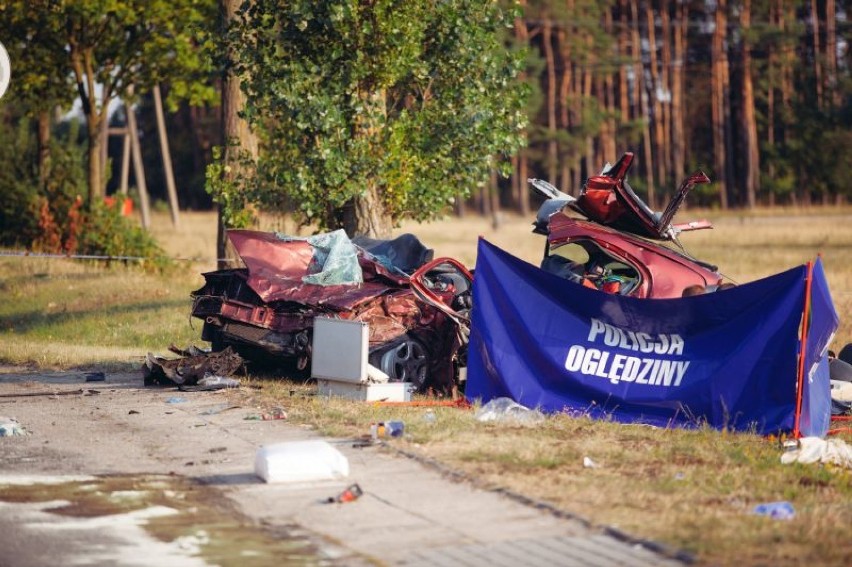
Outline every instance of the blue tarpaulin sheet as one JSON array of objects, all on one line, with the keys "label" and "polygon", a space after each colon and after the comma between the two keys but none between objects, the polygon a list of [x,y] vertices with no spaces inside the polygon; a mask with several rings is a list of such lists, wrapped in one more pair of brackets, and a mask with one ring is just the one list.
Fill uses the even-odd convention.
[{"label": "blue tarpaulin sheet", "polygon": [[[793,431],[799,406],[798,381],[801,324],[804,309],[808,269],[804,266],[720,292],[678,299],[636,299],[589,289],[539,269],[480,239],[476,264],[466,397],[484,402],[506,396],[526,406],[548,412],[566,412],[629,423],[689,427],[701,425],[766,434]],[[825,353],[838,323],[820,260],[814,267],[800,419],[801,435],[825,435],[830,419],[830,386]]]}]

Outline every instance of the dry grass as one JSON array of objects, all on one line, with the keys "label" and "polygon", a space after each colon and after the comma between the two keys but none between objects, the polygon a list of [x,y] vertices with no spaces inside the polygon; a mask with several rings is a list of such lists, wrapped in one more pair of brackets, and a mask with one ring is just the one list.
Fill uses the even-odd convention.
[{"label": "dry grass", "polygon": [[[846,565],[852,553],[847,527],[852,523],[852,478],[849,471],[814,465],[782,466],[777,443],[752,435],[703,430],[693,431],[663,430],[554,415],[538,428],[476,422],[471,411],[438,407],[434,425],[422,420],[426,409],[377,406],[316,397],[311,386],[288,380],[251,379],[261,390],[245,388],[231,394],[244,407],[285,406],[291,422],[309,425],[326,434],[356,437],[367,433],[370,422],[399,418],[406,422],[406,436],[394,444],[465,472],[486,486],[509,488],[579,514],[601,524],[617,526],[636,536],[655,539],[695,553],[702,564],[785,565],[801,564]],[[169,343],[198,342],[200,328],[188,325],[188,292],[202,284],[199,272],[214,269],[215,216],[209,213],[183,213],[179,231],[171,228],[167,215],[155,215],[154,231],[169,254],[192,259],[183,270],[162,276],[60,260],[50,261],[14,258],[0,260],[0,287],[7,300],[0,308],[0,361],[51,367],[137,365],[147,349],[162,352]],[[822,253],[841,324],[834,347],[852,342],[852,325],[845,317],[852,302],[852,209],[814,209],[803,211],[762,211],[747,215],[691,211],[688,218],[710,217],[716,230],[683,235],[684,244],[697,257],[719,265],[729,277],[742,283],[796,266]],[[414,232],[439,255],[454,256],[473,266],[478,235],[534,264],[543,250],[543,238],[530,233],[530,219],[506,216],[499,230],[493,230],[490,219],[471,217],[427,225],[407,224],[397,232]],[[756,503],[787,499],[796,507],[797,517],[789,522],[769,520],[749,513]],[[293,233],[293,225],[285,219],[267,219],[267,226]],[[600,468],[583,468],[583,457],[591,457]]]},{"label": "dry grass", "polygon": [[[249,382],[262,390],[245,388],[231,394],[235,403],[258,412],[269,412],[275,406],[286,408],[290,422],[315,427],[321,434],[354,438],[365,437],[371,423],[393,419],[405,421],[405,437],[388,441],[389,446],[439,462],[466,475],[485,488],[509,489],[586,518],[597,524],[617,527],[635,537],[651,539],[692,553],[700,565],[727,565],[736,562],[742,565],[847,565],[852,553],[847,527],[852,520],[852,478],[849,471],[820,465],[781,465],[779,442],[757,436],[702,429],[694,431],[668,430],[556,415],[537,426],[477,422],[474,411],[445,407],[405,407],[358,403],[316,396],[312,387],[287,381],[261,379]],[[781,500],[791,501],[797,513],[792,521],[772,520],[750,513],[756,504]],[[599,467],[584,468],[583,457],[590,457]],[[434,422],[423,419],[429,409],[437,416]]]}]

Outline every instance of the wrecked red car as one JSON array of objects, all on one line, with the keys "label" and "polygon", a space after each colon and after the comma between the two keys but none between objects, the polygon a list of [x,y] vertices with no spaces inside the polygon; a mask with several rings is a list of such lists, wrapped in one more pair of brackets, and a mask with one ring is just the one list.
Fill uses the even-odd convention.
[{"label": "wrecked red car", "polygon": [[202,336],[217,351],[230,346],[248,361],[292,362],[298,370],[305,370],[311,357],[313,318],[320,316],[365,322],[369,329],[369,362],[395,381],[412,382],[422,393],[453,394],[466,357],[472,275],[463,265],[450,258],[433,259],[433,251],[424,247],[414,235],[406,234],[393,240],[349,239],[342,230],[305,238],[247,230],[230,230],[226,235],[245,267],[204,273],[205,285],[193,293],[192,315],[204,321]]},{"label": "wrecked red car", "polygon": [[[587,179],[578,199],[563,193],[545,181],[534,179],[528,180],[538,193],[547,198],[539,210],[533,231],[547,236],[541,268],[572,281],[607,292],[641,298],[680,298],[688,288],[713,291],[723,282],[718,268],[689,256],[678,240],[678,235],[685,231],[713,228],[707,220],[673,225],[672,220],[688,193],[696,184],[710,182],[704,172],[696,172],[683,181],[664,212],[654,212],[637,196],[627,181],[627,175],[635,156],[628,152],[614,165],[605,167],[602,174]],[[671,243],[679,249],[668,247],[664,243]]]}]

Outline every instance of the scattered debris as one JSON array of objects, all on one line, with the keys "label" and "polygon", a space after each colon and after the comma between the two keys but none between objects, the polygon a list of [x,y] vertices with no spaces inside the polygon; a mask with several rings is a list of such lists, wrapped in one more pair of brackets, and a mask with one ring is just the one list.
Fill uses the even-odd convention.
[{"label": "scattered debris", "polygon": [[237,379],[211,375],[205,375],[205,377],[198,381],[196,385],[189,385],[183,384],[178,386],[179,391],[214,391],[229,388],[236,388],[240,387],[240,380]]},{"label": "scattered debris", "polygon": [[349,473],[349,463],[345,456],[327,442],[319,440],[284,442],[262,447],[257,451],[255,461],[255,473],[266,482],[294,482],[335,479],[346,477]]},{"label": "scattered debris", "polygon": [[402,437],[404,433],[404,422],[400,421],[389,421],[376,423],[371,425],[371,436],[374,441],[381,438],[395,438]]},{"label": "scattered debris", "polygon": [[804,463],[828,463],[852,469],[852,447],[841,439],[823,439],[819,437],[802,437],[794,448],[790,448],[781,455],[781,463],[790,464],[795,462]]},{"label": "scattered debris", "polygon": [[786,501],[779,501],[777,502],[765,503],[755,506],[752,511],[753,514],[765,516],[779,520],[792,520],[795,516],[795,510],[792,504]]},{"label": "scattered debris", "polygon": [[137,415],[142,413],[140,411],[131,409],[130,411],[129,409],[128,415]]},{"label": "scattered debris", "polygon": [[18,423],[16,419],[9,417],[0,417],[0,437],[23,436],[29,433]]},{"label": "scattered debris", "polygon": [[261,414],[262,420],[278,420],[287,419],[288,416],[286,412],[282,407],[277,406],[272,408],[270,412]]},{"label": "scattered debris", "polygon": [[194,347],[178,353],[196,353],[177,359],[167,359],[148,353],[143,368],[144,382],[146,386],[157,385],[195,385],[207,376],[228,377],[234,374],[243,367],[244,363],[242,357],[229,347],[219,352],[213,353],[203,351]]},{"label": "scattered debris", "polygon": [[259,414],[251,414],[244,417],[243,420],[258,421],[262,421],[283,420],[288,418],[288,416],[285,409],[278,406],[276,406],[268,412],[263,412]]},{"label": "scattered debris", "polygon": [[433,409],[428,409],[422,417],[423,422],[429,425],[434,425],[437,421],[437,417]]},{"label": "scattered debris", "polygon": [[542,422],[545,418],[544,414],[537,410],[532,410],[520,404],[507,397],[500,397],[491,400],[480,408],[475,415],[476,419],[481,422],[497,421],[498,422],[514,422],[523,424],[534,425]]},{"label": "scattered debris", "polygon": [[198,385],[213,389],[230,388],[239,387],[240,383],[238,379],[231,378],[215,375],[205,375],[198,383]]},{"label": "scattered debris", "polygon": [[186,403],[188,399],[181,397],[171,397],[167,399],[165,403],[170,404],[175,404]]},{"label": "scattered debris", "polygon": [[326,502],[329,503],[347,503],[356,500],[363,495],[363,491],[357,483],[351,485],[335,497],[329,497]]},{"label": "scattered debris", "polygon": [[199,412],[199,415],[216,415],[223,412],[231,409],[235,409],[240,407],[240,406],[227,403],[223,403]]},{"label": "scattered debris", "polygon": [[590,469],[600,468],[600,465],[589,457],[584,457],[583,460],[583,464],[584,468],[592,468]]}]

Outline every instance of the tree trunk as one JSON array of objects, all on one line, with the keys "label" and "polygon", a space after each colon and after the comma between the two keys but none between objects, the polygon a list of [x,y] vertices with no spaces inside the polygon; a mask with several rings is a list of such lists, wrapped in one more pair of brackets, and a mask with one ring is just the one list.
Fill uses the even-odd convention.
[{"label": "tree trunk", "polygon": [[50,130],[51,124],[50,111],[44,110],[38,113],[38,167],[39,185],[43,188],[50,174],[50,140],[51,134]]},{"label": "tree trunk", "polygon": [[663,140],[663,125],[661,104],[659,94],[661,90],[657,54],[656,27],[655,17],[651,2],[648,2],[646,12],[650,61],[651,86],[648,90],[652,99],[653,117],[652,123],[653,129],[653,148],[654,156],[657,167],[657,180],[663,187],[666,181],[665,160],[666,162]]},{"label": "tree trunk", "polygon": [[[604,161],[610,159],[614,160],[618,158],[616,150],[615,87],[613,73],[610,71],[606,71],[604,76],[605,100],[605,107],[607,111],[607,116],[604,123],[606,134],[606,138],[602,140],[601,146],[605,157]],[[612,13],[612,9],[604,11],[604,26],[608,36],[614,36]],[[611,53],[612,60],[617,60],[617,48],[613,47]]]},{"label": "tree trunk", "polygon": [[653,209],[656,204],[655,187],[653,173],[654,156],[651,147],[650,129],[647,94],[644,83],[644,67],[642,63],[642,54],[639,21],[639,8],[637,0],[631,0],[631,14],[632,22],[631,47],[636,79],[636,87],[639,109],[639,115],[643,122],[642,132],[643,138],[643,152],[644,156],[643,165],[646,177],[647,193],[647,204]]},{"label": "tree trunk", "polygon": [[676,182],[680,179],[672,180],[672,129],[671,125],[672,119],[672,95],[671,74],[670,70],[672,65],[672,35],[678,32],[671,29],[668,0],[661,0],[660,5],[662,52],[660,81],[665,91],[665,96],[661,102],[661,109],[662,149],[663,153],[662,160],[665,175],[664,179]]},{"label": "tree trunk", "polygon": [[[349,237],[366,236],[371,238],[386,239],[390,238],[393,225],[393,220],[382,198],[383,189],[374,178],[367,178],[366,187],[362,193],[352,198],[343,208],[343,228]],[[379,136],[386,113],[387,95],[384,90],[377,90],[364,86],[363,90],[359,93],[359,97],[367,111],[363,113],[361,121],[356,122],[357,136],[362,139],[371,140]],[[383,116],[382,120],[377,121],[372,117]]]},{"label": "tree trunk", "polygon": [[[627,124],[630,119],[630,103],[628,87],[628,64],[625,62],[619,64],[619,95],[620,121],[622,125]],[[630,33],[627,15],[627,0],[619,0],[619,27],[617,43],[618,59],[626,59],[628,53],[629,33]]]},{"label": "tree trunk", "polygon": [[[527,184],[527,158],[525,149],[522,148],[513,159],[513,171],[515,196],[518,212],[525,217],[530,213],[529,194]],[[517,42],[525,49],[529,44],[529,29],[526,21],[523,16],[515,19],[514,24],[514,29]],[[527,77],[525,70],[519,73],[518,81],[526,81]],[[520,0],[519,3],[522,9],[526,9],[526,0]]]},{"label": "tree trunk", "polygon": [[86,117],[88,136],[88,171],[89,187],[88,202],[90,206],[96,202],[101,201],[104,195],[102,170],[101,163],[101,147],[102,139],[100,123],[101,119],[97,112],[94,112]]},{"label": "tree trunk", "polygon": [[822,108],[823,104],[823,80],[821,64],[822,52],[820,40],[820,20],[818,10],[818,4],[817,0],[810,0],[810,7],[813,38],[813,63],[815,78],[817,108]]},{"label": "tree trunk", "polygon": [[676,1],[676,21],[674,27],[674,60],[672,66],[672,166],[672,173],[677,183],[685,176],[685,165],[686,161],[685,150],[686,146],[684,122],[685,118],[684,99],[683,95],[684,89],[684,68],[686,49],[686,41],[688,26],[688,9],[685,2]]},{"label": "tree trunk", "polygon": [[343,228],[349,237],[360,236],[367,236],[373,238],[386,239],[391,237],[392,220],[385,212],[385,208],[381,200],[381,191],[376,182],[371,182],[362,194],[352,199],[343,209]]},{"label": "tree trunk", "polygon": [[826,10],[826,41],[825,50],[826,82],[830,93],[829,100],[830,104],[835,107],[841,105],[841,91],[837,76],[837,47],[836,25],[837,25],[836,6],[835,0],[826,0],[825,4]]},{"label": "tree trunk", "polygon": [[[567,31],[563,27],[557,34],[562,71],[560,79],[559,99],[560,103],[560,127],[566,131],[570,131],[572,125],[569,101],[571,96],[572,76],[571,48],[567,36]],[[573,156],[569,157],[568,153],[564,149],[561,153],[561,172],[559,182],[560,189],[566,193],[570,193],[572,182],[570,164],[574,161]],[[555,185],[557,184],[555,179],[548,180]]]},{"label": "tree trunk", "polygon": [[554,53],[552,43],[552,22],[546,13],[542,25],[542,43],[545,56],[547,79],[547,92],[546,104],[548,133],[546,166],[548,173],[548,181],[553,182],[557,179],[558,163],[558,147],[556,137],[557,132],[556,109],[556,74]]},{"label": "tree trunk", "polygon": [[716,8],[715,21],[715,28],[712,39],[711,57],[712,61],[711,84],[712,100],[713,146],[715,176],[719,189],[720,205],[723,210],[728,208],[727,168],[726,151],[726,118],[728,71],[726,46],[727,4],[726,0],[718,0]]},{"label": "tree trunk", "polygon": [[[223,78],[222,89],[222,133],[224,149],[223,161],[225,166],[223,176],[227,183],[249,176],[242,158],[244,156],[256,162],[258,154],[258,143],[256,135],[252,132],[249,125],[239,114],[245,103],[244,96],[240,88],[241,80],[233,71],[235,54],[233,48],[229,47],[228,57],[229,62]],[[222,212],[220,207],[217,240],[217,257],[220,270],[227,267],[226,254],[225,224],[222,218]],[[236,18],[237,11],[241,4],[242,0],[220,0],[220,12],[225,28],[229,27]]]},{"label": "tree trunk", "polygon": [[[774,147],[775,143],[775,92],[778,86],[778,76],[777,65],[778,61],[776,45],[774,43],[770,43],[767,49],[767,102],[766,121],[767,125],[766,134],[766,138],[767,146]],[[770,28],[778,26],[777,0],[771,0],[769,8],[769,24]],[[769,179],[774,179],[775,174],[774,163],[771,159],[768,165],[767,172]],[[775,200],[775,196],[773,192],[768,194],[770,207],[774,206]]]},{"label": "tree trunk", "polygon": [[[748,207],[753,209],[756,205],[756,196],[760,186],[759,150],[753,84],[751,74],[751,48],[744,36],[741,53],[742,81],[743,132],[745,151],[745,187]],[[751,0],[743,0],[740,15],[740,22],[743,30],[750,29],[751,9]]]},{"label": "tree trunk", "polygon": [[530,213],[530,208],[529,195],[530,193],[527,181],[529,173],[528,170],[528,156],[525,149],[521,149],[519,152],[519,159],[518,172],[520,179],[520,191],[519,196],[520,212],[525,219]]}]

